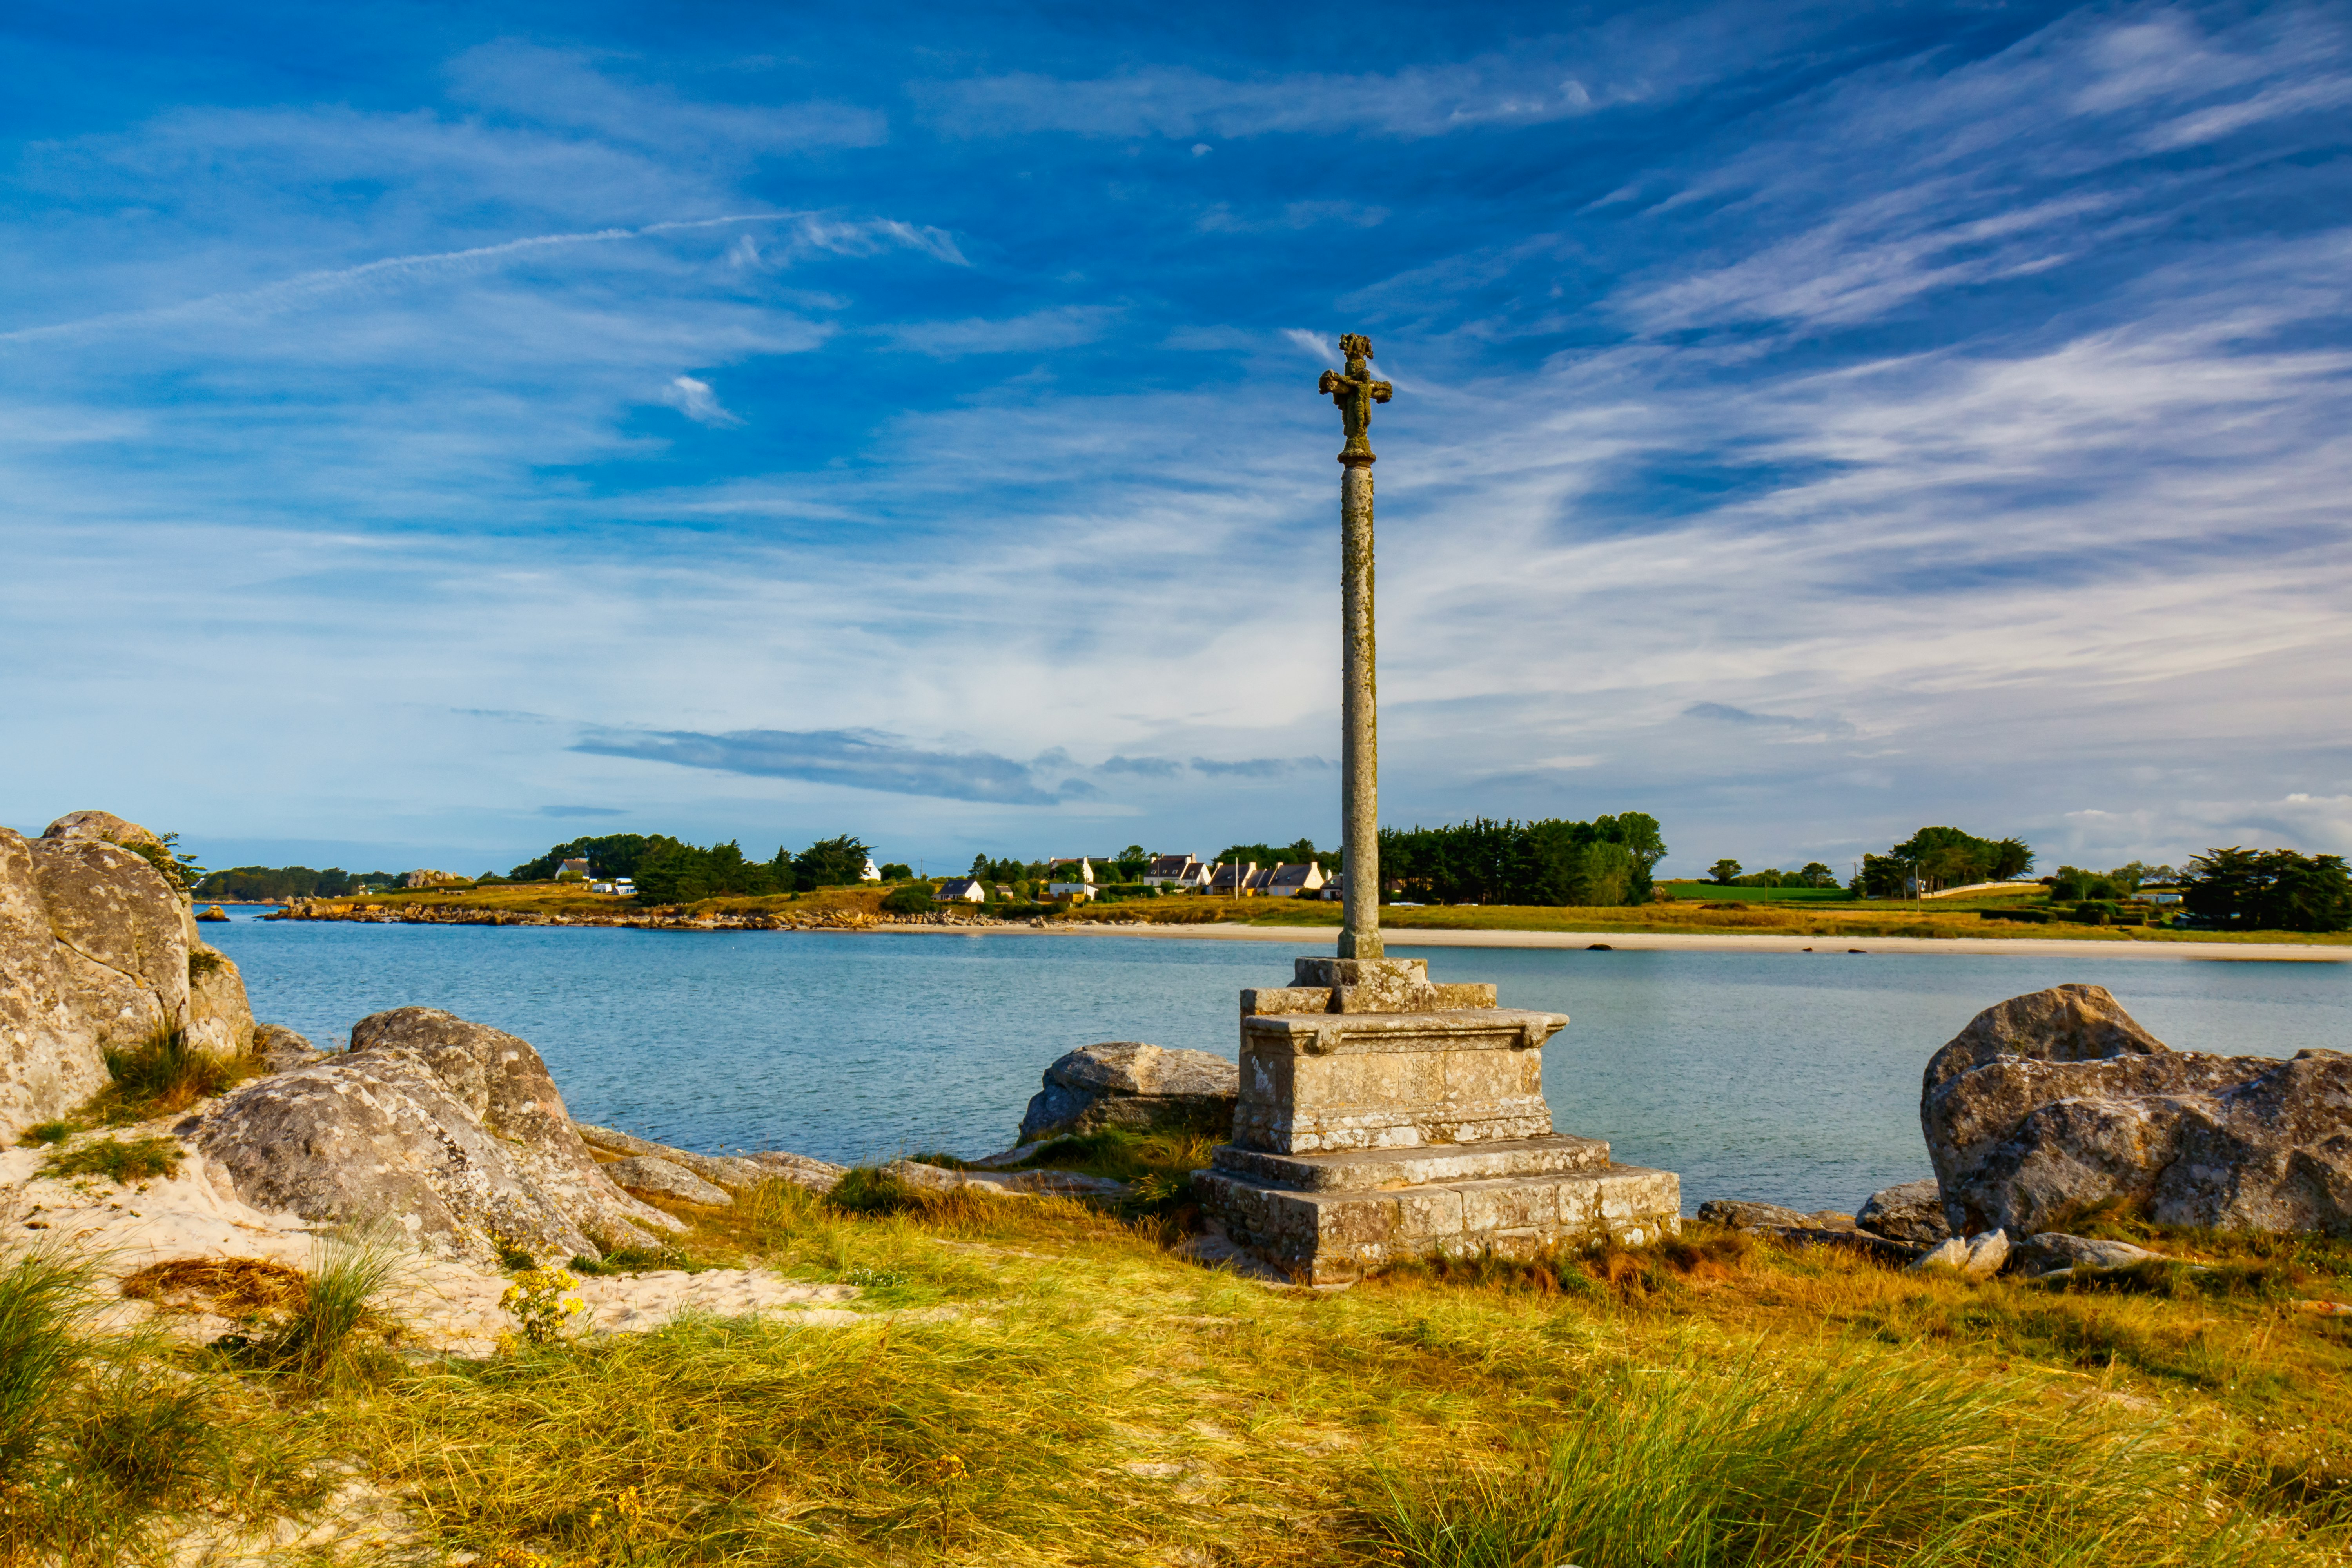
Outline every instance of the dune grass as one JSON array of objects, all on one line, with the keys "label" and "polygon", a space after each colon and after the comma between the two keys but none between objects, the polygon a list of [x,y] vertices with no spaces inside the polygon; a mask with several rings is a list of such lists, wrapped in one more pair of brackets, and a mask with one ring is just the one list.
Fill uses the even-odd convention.
[{"label": "dune grass", "polygon": [[[706,1321],[429,1370],[367,1407],[365,1447],[447,1546],[541,1553],[548,1563],[1210,1563],[1640,1565],[2339,1563],[2352,1533],[2328,1461],[2347,1418],[2332,1394],[2352,1372],[2352,1336],[2276,1299],[2085,1294],[1909,1277],[1843,1253],[1799,1252],[1706,1226],[1654,1248],[1601,1247],[1530,1265],[1476,1259],[1400,1268],[1342,1295],[1266,1289],[1170,1258],[1161,1233],[1070,1204],[913,1194],[891,1213],[856,1213],[778,1183],[699,1225],[688,1246],[865,1287],[859,1327]],[[2115,1353],[2134,1339],[2153,1352],[2202,1342],[2207,1360]]]},{"label": "dune grass", "polygon": [[236,1381],[207,1374],[193,1358],[153,1333],[109,1333],[91,1326],[100,1303],[92,1292],[93,1265],[50,1244],[0,1259],[0,1564],[120,1564],[150,1561],[163,1552],[178,1512],[200,1506],[208,1517],[250,1522],[309,1507],[322,1491],[315,1425],[270,1406]]},{"label": "dune grass", "polygon": [[[299,1506],[283,1455],[341,1458],[403,1503],[416,1550],[512,1564],[1330,1563],[1467,1568],[1874,1568],[1878,1564],[2342,1564],[2352,1538],[2343,1447],[2352,1426],[2352,1321],[2301,1310],[2352,1275],[2352,1242],[2142,1233],[2239,1282],[2181,1274],[2106,1290],[1912,1277],[1843,1250],[1803,1250],[1700,1225],[1653,1247],[1601,1247],[1527,1263],[1475,1258],[1399,1268],[1341,1294],[1268,1288],[1171,1256],[1180,1222],[1132,1222],[1070,1202],[905,1192],[869,1208],[776,1181],[717,1211],[680,1208],[688,1258],[858,1287],[853,1312],[682,1321],[647,1334],[576,1337],[471,1362],[409,1352],[355,1378],[295,1378],[194,1351],[152,1352],[156,1375],[109,1384],[75,1325],[34,1314],[32,1384],[84,1413],[108,1409],[111,1447],[43,1427],[49,1463],[78,1466],[156,1542],[173,1510]],[[1184,1151],[1110,1138],[1055,1156],[1162,1178]],[[240,1447],[267,1479],[234,1493],[220,1455]],[[79,1286],[34,1271],[25,1299],[69,1303]],[[286,1283],[276,1276],[210,1283],[267,1296]],[[159,1442],[187,1467],[131,1463]],[[170,1408],[170,1389],[198,1388],[198,1405]]]},{"label": "dune grass", "polygon": [[1875,1564],[1960,1563],[2039,1568],[2112,1564],[2234,1564],[2264,1561],[2263,1521],[2250,1511],[2204,1506],[2197,1489],[2181,1486],[2172,1455],[2129,1433],[2025,1410],[2007,1391],[1948,1373],[1927,1375],[1884,1354],[1806,1363],[1762,1353],[1739,1362],[1609,1369],[1586,1387],[1555,1432],[1528,1435],[1541,1449],[1504,1467],[1459,1465],[1389,1487],[1368,1516],[1407,1561],[1444,1568],[1510,1568],[1570,1562],[1603,1568],[1659,1563],[1861,1568]]},{"label": "dune grass", "polygon": [[258,1064],[243,1058],[222,1057],[203,1049],[179,1026],[163,1025],[128,1047],[105,1046],[103,1055],[110,1081],[82,1110],[81,1114],[103,1125],[130,1125],[179,1110],[220,1093],[259,1072]]}]

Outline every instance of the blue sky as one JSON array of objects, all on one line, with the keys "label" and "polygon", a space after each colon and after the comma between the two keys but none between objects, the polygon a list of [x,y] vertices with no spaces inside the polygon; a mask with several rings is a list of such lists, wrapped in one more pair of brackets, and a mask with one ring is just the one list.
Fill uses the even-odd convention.
[{"label": "blue sky", "polygon": [[2168,859],[2229,841],[2351,850],[2352,5],[1433,7],[26,6],[0,21],[0,552],[1,819],[24,829],[92,805],[178,831],[210,861],[500,868],[578,831],[665,830],[768,850],[847,830],[908,861],[1337,836],[1336,414],[1313,390],[1339,331],[1368,331],[1397,398],[1378,414],[1384,819],[1652,812],[1678,868],[1849,860],[1931,821],[2029,837],[2048,865]]}]

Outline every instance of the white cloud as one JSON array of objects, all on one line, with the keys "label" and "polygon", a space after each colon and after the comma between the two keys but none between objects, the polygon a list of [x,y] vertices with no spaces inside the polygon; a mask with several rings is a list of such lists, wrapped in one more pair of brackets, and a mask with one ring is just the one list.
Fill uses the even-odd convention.
[{"label": "white cloud", "polygon": [[687,375],[678,375],[663,389],[660,399],[698,423],[719,426],[734,426],[742,425],[742,420],[721,405],[709,384]]}]

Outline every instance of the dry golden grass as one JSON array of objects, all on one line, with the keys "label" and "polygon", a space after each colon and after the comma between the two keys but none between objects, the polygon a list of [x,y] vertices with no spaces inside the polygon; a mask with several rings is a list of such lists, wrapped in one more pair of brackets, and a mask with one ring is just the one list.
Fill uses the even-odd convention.
[{"label": "dry golden grass", "polygon": [[149,1301],[161,1310],[207,1312],[233,1319],[282,1312],[299,1305],[308,1292],[308,1279],[299,1269],[265,1258],[176,1258],[148,1266],[123,1278],[120,1288],[123,1297]]},{"label": "dry golden grass", "polygon": [[[467,1362],[419,1356],[344,1383],[243,1372],[238,1442],[292,1453],[321,1434],[408,1510],[424,1548],[520,1565],[740,1563],[1400,1563],[1465,1568],[2083,1563],[2344,1563],[2352,1512],[2342,1456],[2352,1422],[2352,1321],[2298,1310],[2302,1299],[2352,1294],[2352,1243],[2132,1232],[2210,1266],[2139,1272],[2078,1289],[1910,1276],[1838,1249],[1800,1249],[1693,1224],[1679,1239],[1517,1264],[1483,1258],[1402,1268],[1341,1294],[1266,1287],[1176,1257],[1181,1210],[1131,1224],[1073,1203],[953,1195],[859,1215],[778,1182],[719,1211],[684,1208],[688,1258],[858,1286],[859,1322],[702,1320]],[[142,1281],[155,1295],[261,1293],[282,1280],[165,1266]],[[1177,1143],[1097,1153],[1181,1163]],[[216,1506],[179,1491],[160,1507]]]},{"label": "dry golden grass", "polygon": [[[957,1197],[884,1216],[850,1215],[781,1184],[721,1215],[696,1214],[688,1251],[862,1286],[863,1327],[706,1323],[434,1371],[352,1413],[362,1447],[450,1546],[540,1554],[545,1562],[1525,1563],[2038,1562],[2341,1563],[2348,1511],[2336,1470],[2352,1348],[2339,1323],[2294,1310],[2285,1291],[2232,1296],[2094,1295],[1910,1277],[1838,1251],[1795,1251],[1696,1226],[1681,1241],[1523,1266],[1486,1262],[1402,1269],[1340,1295],[1265,1288],[1171,1257],[1162,1222],[1126,1226],[1075,1205]],[[1821,1489],[1832,1473],[1904,1502],[1858,1510]],[[1650,1428],[1682,1432],[1699,1466],[1640,1440]],[[1755,1530],[1708,1511],[1739,1489]],[[2323,1246],[2305,1259],[2324,1273],[2352,1256]]]}]

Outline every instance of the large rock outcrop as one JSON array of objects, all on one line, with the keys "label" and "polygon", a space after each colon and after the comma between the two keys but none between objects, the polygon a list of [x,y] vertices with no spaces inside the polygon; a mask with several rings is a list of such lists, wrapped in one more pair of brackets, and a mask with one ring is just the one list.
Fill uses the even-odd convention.
[{"label": "large rock outcrop", "polygon": [[226,1173],[242,1199],[258,1207],[287,1209],[311,1220],[394,1226],[423,1249],[495,1267],[501,1251],[520,1249],[543,1262],[601,1255],[611,1247],[656,1246],[656,1231],[682,1229],[680,1222],[630,1196],[605,1176],[568,1119],[560,1093],[537,1052],[518,1037],[434,1009],[409,1007],[370,1016],[353,1026],[349,1051],[262,1079],[225,1097],[185,1132]]},{"label": "large rock outcrop", "polygon": [[2101,986],[2066,984],[2008,1000],[1982,1013],[1930,1060],[1924,1078],[1921,1118],[1949,1222],[1958,1236],[2004,1228],[2012,1237],[2063,1228],[2074,1215],[2114,1202],[2160,1224],[2352,1235],[2352,1054],[2306,1049],[2290,1060],[2174,1051],[2142,1029]]},{"label": "large rock outcrop", "polygon": [[1237,1066],[1208,1052],[1168,1049],[1140,1042],[1112,1042],[1086,1047],[1065,1054],[1044,1071],[1042,1090],[1030,1100],[1020,1131],[1020,1142],[1108,1129],[1193,1131],[1229,1134],[1240,1089]]},{"label": "large rock outcrop", "polygon": [[116,842],[153,842],[152,833],[105,813],[80,812],[60,819],[37,840],[0,827],[0,1140],[11,1141],[31,1123],[62,1116],[107,1082],[103,1051],[109,1044],[129,1045],[161,1028],[184,1028],[196,1044],[217,1054],[235,1054],[249,1046],[254,1027],[241,979],[233,962],[200,942],[184,899],[146,858]]}]

